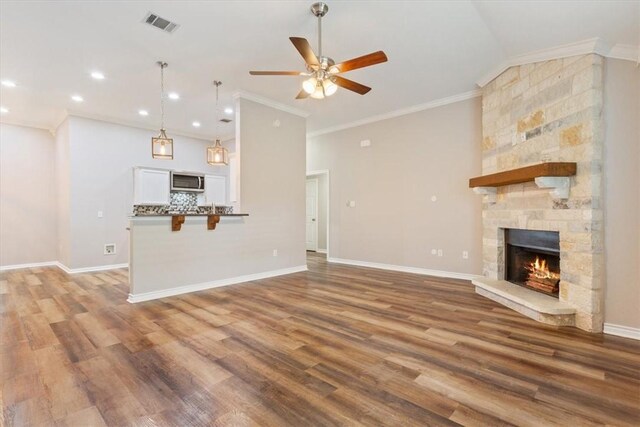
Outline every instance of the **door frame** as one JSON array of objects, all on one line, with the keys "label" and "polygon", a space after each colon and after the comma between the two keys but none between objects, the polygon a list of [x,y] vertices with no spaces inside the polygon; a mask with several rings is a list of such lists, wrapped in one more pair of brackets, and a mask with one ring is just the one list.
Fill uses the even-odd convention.
[{"label": "door frame", "polygon": [[[310,176],[312,177],[307,176],[305,183],[313,182],[315,186],[315,206],[314,219],[315,237],[314,241],[315,245],[314,249],[305,249],[308,251],[313,251],[318,252],[318,235],[319,223],[318,219],[319,197],[318,188],[319,190],[318,180],[317,176]],[[306,223],[306,216],[309,213],[306,213],[305,218]],[[305,196],[308,197],[308,195]],[[305,238],[306,241],[306,235]]]},{"label": "door frame", "polygon": [[[306,172],[306,178],[317,177],[322,175],[326,175],[326,211],[326,250],[320,250],[316,249],[316,252],[321,253],[326,253],[327,259],[331,256],[329,254],[330,248],[330,223],[331,225],[330,216],[330,182],[330,171],[327,169],[320,170],[314,170]],[[316,247],[318,242],[318,235],[317,231],[318,227],[318,221],[316,221]],[[316,210],[320,209],[317,202],[316,206]]]}]

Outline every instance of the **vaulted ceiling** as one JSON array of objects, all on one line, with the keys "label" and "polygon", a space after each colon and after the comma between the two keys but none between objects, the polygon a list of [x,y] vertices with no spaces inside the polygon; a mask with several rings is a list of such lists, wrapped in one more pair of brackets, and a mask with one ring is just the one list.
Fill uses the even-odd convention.
[{"label": "vaulted ceiling", "polygon": [[[390,61],[386,63],[348,73],[348,77],[374,88],[365,97],[342,89],[326,100],[294,100],[303,77],[249,77],[248,70],[304,70],[302,59],[288,40],[291,35],[304,37],[317,46],[316,19],[308,10],[312,1],[104,1],[98,2],[52,1],[32,2],[3,0],[0,4],[0,79],[15,81],[16,87],[1,87],[0,102],[10,112],[2,114],[1,121],[54,128],[66,112],[154,129],[159,123],[159,71],[155,63],[158,59],[168,62],[166,89],[180,94],[180,100],[167,102],[167,129],[211,139],[216,132],[214,79],[222,81],[220,107],[233,106],[232,93],[241,90],[308,112],[308,131],[312,132],[473,90],[477,81],[508,58],[528,52],[597,37],[609,46],[628,45],[637,48],[639,39],[640,1],[328,1],[329,11],[323,22],[323,52],[337,61],[384,49]],[[149,11],[181,25],[172,35],[141,22]],[[99,70],[107,77],[99,82],[91,78],[90,72]],[[233,122],[218,129],[222,135],[233,133]],[[79,104],[69,98],[76,93],[85,99]],[[148,110],[149,116],[139,116],[139,109]],[[194,120],[202,123],[199,128],[192,127]]]}]

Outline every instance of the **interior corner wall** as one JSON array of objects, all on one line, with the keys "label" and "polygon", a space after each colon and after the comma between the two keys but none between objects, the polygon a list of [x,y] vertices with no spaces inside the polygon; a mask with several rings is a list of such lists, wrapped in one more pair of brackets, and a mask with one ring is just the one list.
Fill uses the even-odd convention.
[{"label": "interior corner wall", "polygon": [[[480,97],[311,138],[307,142],[307,171],[328,169],[330,173],[329,184],[330,188],[329,251],[331,258],[369,262],[469,274],[480,274],[482,266],[482,221],[481,198],[468,189],[468,179],[481,173],[481,148],[482,144],[481,101]],[[360,147],[361,140],[371,140],[371,146]],[[443,256],[432,255],[432,249],[442,249]],[[356,206],[351,208],[347,206],[347,201],[356,201]],[[462,251],[469,251],[469,259],[463,259]]]},{"label": "interior corner wall", "polygon": [[605,324],[617,325],[640,329],[640,78],[640,69],[634,62],[612,59],[605,60],[604,86],[605,138],[604,150],[605,208],[605,255],[606,259]]},{"label": "interior corner wall", "polygon": [[54,158],[55,154],[55,145],[53,136],[47,130],[4,124],[0,125],[0,266],[5,266],[57,261],[56,243],[57,239],[57,217]]},{"label": "interior corner wall", "polygon": [[[239,98],[236,107],[239,119],[237,126],[236,147],[240,157],[240,200],[241,210],[251,215],[246,218],[247,232],[250,237],[245,246],[243,258],[255,270],[243,274],[302,266],[306,265],[305,230],[305,187],[306,119],[295,115],[248,100]],[[273,256],[276,249],[278,256]]]},{"label": "interior corner wall", "polygon": [[55,167],[56,207],[57,213],[56,217],[57,243],[56,252],[57,256],[55,259],[66,266],[70,265],[71,255],[71,221],[70,168],[70,143],[69,120],[67,117],[58,127],[55,132]]}]

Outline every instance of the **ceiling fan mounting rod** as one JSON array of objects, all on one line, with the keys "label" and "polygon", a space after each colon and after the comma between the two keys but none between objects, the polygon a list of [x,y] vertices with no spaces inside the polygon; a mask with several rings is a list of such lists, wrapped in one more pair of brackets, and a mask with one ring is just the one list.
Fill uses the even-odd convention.
[{"label": "ceiling fan mounting rod", "polygon": [[322,2],[318,2],[311,5],[311,11],[318,19],[318,57],[322,57],[322,18],[328,11],[328,7],[326,3]]}]

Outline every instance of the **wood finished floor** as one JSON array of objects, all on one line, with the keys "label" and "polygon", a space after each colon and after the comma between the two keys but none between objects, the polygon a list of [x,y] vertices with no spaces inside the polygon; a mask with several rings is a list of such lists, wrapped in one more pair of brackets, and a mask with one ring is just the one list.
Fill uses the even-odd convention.
[{"label": "wood finished floor", "polygon": [[568,425],[640,425],[640,344],[633,340],[585,333],[575,329],[543,326],[474,293],[469,282],[328,264],[321,255],[310,254],[308,272],[133,305],[126,302],[128,289],[126,269],[70,276],[53,267],[10,271],[0,274],[1,320],[1,425],[120,426],[246,426],[385,425],[401,426],[448,425]]}]

